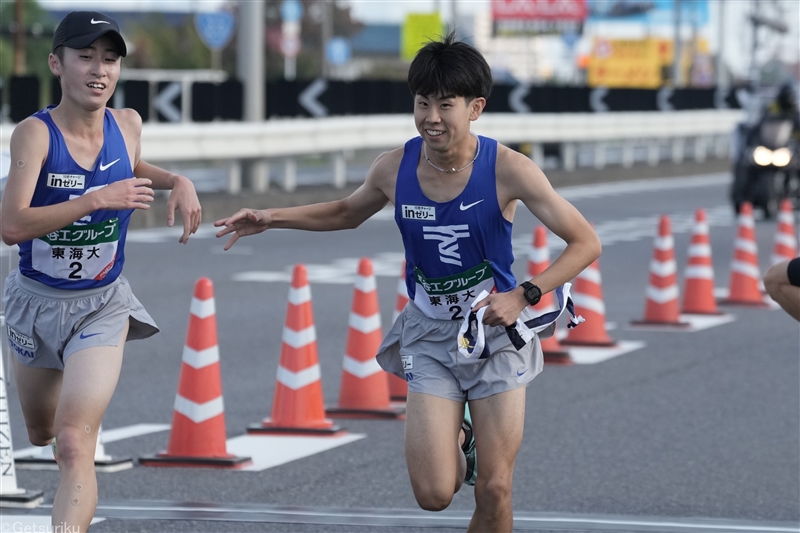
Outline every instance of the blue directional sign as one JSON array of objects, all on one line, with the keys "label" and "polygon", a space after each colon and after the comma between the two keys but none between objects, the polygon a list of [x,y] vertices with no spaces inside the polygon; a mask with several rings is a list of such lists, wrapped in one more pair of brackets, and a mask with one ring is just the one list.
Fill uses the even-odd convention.
[{"label": "blue directional sign", "polygon": [[297,0],[284,0],[281,4],[280,11],[282,20],[285,22],[296,22],[301,20],[303,13],[303,8],[301,2]]},{"label": "blue directional sign", "polygon": [[326,56],[329,62],[334,65],[346,64],[350,59],[351,55],[351,48],[349,42],[345,39],[341,37],[334,37],[327,42],[326,49]]},{"label": "blue directional sign", "polygon": [[207,47],[213,51],[220,50],[226,46],[234,33],[235,21],[234,15],[228,12],[221,11],[215,12],[197,13],[195,17],[195,25],[201,39]]}]

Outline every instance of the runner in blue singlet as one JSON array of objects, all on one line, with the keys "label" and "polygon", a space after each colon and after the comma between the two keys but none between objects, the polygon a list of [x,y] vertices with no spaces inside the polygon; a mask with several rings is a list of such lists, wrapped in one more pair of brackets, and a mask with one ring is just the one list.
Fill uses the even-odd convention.
[{"label": "runner in blue singlet", "polygon": [[[229,249],[241,237],[276,227],[323,231],[355,228],[390,202],[395,206],[395,218],[403,238],[407,265],[406,280],[410,301],[386,337],[377,356],[383,369],[405,377],[409,387],[405,432],[405,453],[414,496],[423,509],[435,511],[445,509],[464,482],[474,484],[476,506],[469,532],[511,532],[513,525],[511,494],[514,465],[522,439],[525,407],[525,387],[541,369],[541,346],[535,332],[523,343],[512,334],[537,322],[530,309],[544,292],[557,291],[600,255],[600,244],[595,232],[575,208],[555,192],[542,172],[530,159],[486,137],[472,135],[469,124],[480,117],[492,87],[491,70],[478,51],[449,35],[443,42],[431,42],[420,50],[409,68],[408,83],[414,98],[414,118],[419,136],[397,149],[380,155],[369,170],[364,184],[345,200],[292,208],[260,210],[244,209],[214,224],[223,228],[216,236],[232,235],[224,248]],[[568,246],[543,274],[518,286],[512,272],[511,227],[519,200]],[[482,315],[478,336],[485,340],[485,349],[472,348],[473,324]],[[467,402],[472,421],[463,419]],[[480,457],[479,475],[476,469],[476,457]],[[471,335],[460,333],[463,325]]]},{"label": "runner in blue singlet", "polygon": [[124,341],[150,337],[159,330],[121,275],[128,222],[134,209],[148,209],[155,189],[170,189],[167,225],[173,225],[175,209],[182,213],[184,230],[179,242],[186,243],[199,226],[201,213],[194,186],[187,178],[167,172],[140,159],[141,117],[132,109],[106,109],[120,76],[121,59],[128,52],[116,21],[99,12],[71,12],[57,27],[48,61],[52,73],[60,79],[62,98],[58,106],[40,111],[15,126],[10,143],[11,166],[0,209],[1,238],[7,245],[19,244],[20,267],[9,274],[4,289],[6,332],[13,355],[15,377],[29,438],[35,446],[53,445],[62,477],[52,507],[52,523],[57,531],[87,531],[97,505],[97,483],[94,467],[94,457],[100,423],[114,391],[120,372]]}]

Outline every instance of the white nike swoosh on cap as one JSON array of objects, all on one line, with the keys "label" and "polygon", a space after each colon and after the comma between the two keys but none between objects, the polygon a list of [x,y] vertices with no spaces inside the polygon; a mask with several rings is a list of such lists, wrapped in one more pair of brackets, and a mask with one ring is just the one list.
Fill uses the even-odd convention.
[{"label": "white nike swoosh on cap", "polygon": [[463,205],[463,200],[460,205],[460,211],[464,211],[484,201],[484,198],[480,200],[475,202],[467,205]]},{"label": "white nike swoosh on cap", "polygon": [[92,24],[109,24],[111,23],[107,21],[97,20],[97,21],[92,18],[90,22]]},{"label": "white nike swoosh on cap", "polygon": [[100,171],[104,171],[119,161],[120,160],[118,157],[118,159],[111,162],[105,165],[102,164],[102,161],[99,166]]}]

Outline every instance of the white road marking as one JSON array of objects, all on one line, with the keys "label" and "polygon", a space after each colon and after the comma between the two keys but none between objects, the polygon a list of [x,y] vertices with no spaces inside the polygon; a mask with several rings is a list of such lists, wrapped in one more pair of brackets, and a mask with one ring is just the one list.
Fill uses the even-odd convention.
[{"label": "white road marking", "polygon": [[[171,424],[152,424],[143,423],[107,430],[103,427],[100,440],[102,444],[104,444],[157,432],[166,431],[171,428]],[[41,451],[42,447],[29,447],[18,450],[13,453],[14,458],[20,458],[37,456]]]},{"label": "white road marking", "polygon": [[679,322],[688,323],[690,327],[680,326],[675,326],[668,324],[663,325],[653,324],[637,324],[633,323],[626,326],[626,329],[640,331],[657,331],[672,332],[676,331],[691,332],[700,331],[732,322],[736,320],[736,316],[728,314],[716,315],[684,314],[679,314]]},{"label": "white road marking", "polygon": [[568,347],[569,354],[575,364],[595,364],[638,350],[643,349],[647,343],[640,341],[627,341],[623,340],[617,342],[617,346],[607,347]]},{"label": "white road marking", "polygon": [[319,437],[248,435],[239,436],[227,440],[227,452],[239,456],[250,456],[254,463],[239,470],[241,471],[260,471],[300,459],[365,438],[365,434],[346,434],[341,436]]}]

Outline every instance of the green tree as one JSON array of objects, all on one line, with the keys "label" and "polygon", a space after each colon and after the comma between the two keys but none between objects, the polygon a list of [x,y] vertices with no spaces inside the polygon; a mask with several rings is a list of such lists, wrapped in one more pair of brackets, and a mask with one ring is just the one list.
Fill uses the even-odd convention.
[{"label": "green tree", "polygon": [[152,13],[140,22],[126,24],[126,36],[133,51],[125,60],[125,65],[131,68],[184,69],[205,69],[210,68],[211,60],[211,52],[200,39],[194,26],[193,15],[187,14],[177,27],[169,24],[165,16],[159,13]]},{"label": "green tree", "polygon": [[[38,76],[41,81],[43,102],[47,101],[52,74],[49,69],[47,60],[52,44],[52,37],[57,21],[34,0],[26,0],[23,4],[23,23],[26,34],[25,44],[26,74]],[[5,84],[14,72],[14,36],[13,31],[15,20],[15,2],[11,0],[0,0],[0,72]]]}]

